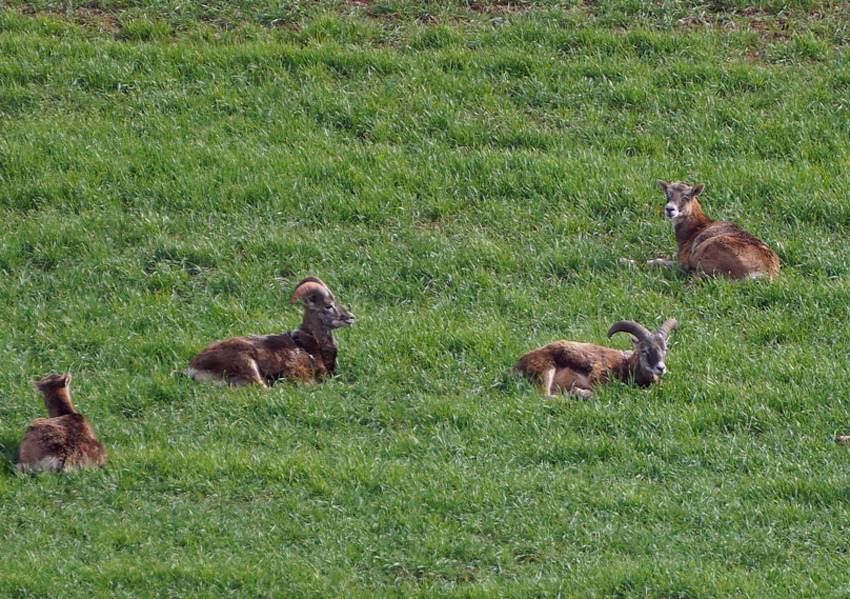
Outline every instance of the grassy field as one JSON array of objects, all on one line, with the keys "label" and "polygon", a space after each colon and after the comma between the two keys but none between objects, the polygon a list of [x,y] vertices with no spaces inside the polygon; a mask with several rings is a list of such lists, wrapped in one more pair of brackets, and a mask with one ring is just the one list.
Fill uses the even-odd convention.
[{"label": "grassy field", "polygon": [[[850,8],[823,2],[572,2],[348,1],[328,2],[104,0],[85,2],[0,2],[0,456],[0,596],[16,598],[328,598],[333,597],[848,598],[850,454],[832,439],[848,431],[850,268],[846,240],[850,219]],[[292,330],[301,312],[287,302],[294,283],[308,274],[322,277],[359,320],[339,333],[338,375],[321,384],[233,390],[193,383],[180,374],[192,356],[214,338]],[[667,317],[676,317],[663,384],[646,390],[615,383],[586,400],[544,398],[511,370],[521,353],[561,337],[628,347],[626,336],[604,340],[610,323],[632,318],[654,329]],[[739,222],[778,251],[783,273],[775,282],[689,284],[684,273],[623,264],[676,253],[656,178],[707,183],[701,200],[709,217]],[[27,477],[12,468],[23,430],[44,409],[29,380],[71,370],[76,407],[92,420],[110,455],[103,470]]]}]

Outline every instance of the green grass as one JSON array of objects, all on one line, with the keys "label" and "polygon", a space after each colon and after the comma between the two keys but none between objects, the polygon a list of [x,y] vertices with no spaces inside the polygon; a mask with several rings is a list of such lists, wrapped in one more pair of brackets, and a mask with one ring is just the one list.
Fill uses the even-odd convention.
[{"label": "green grass", "polygon": [[[0,344],[0,591],[14,598],[141,597],[584,597],[591,598],[848,597],[849,455],[832,437],[848,432],[850,269],[846,247],[850,156],[850,30],[847,7],[818,2],[534,2],[173,2],[117,0],[91,3],[5,1],[0,8]],[[320,275],[359,319],[340,333],[338,375],[322,384],[234,390],[196,384],[178,374],[204,344],[227,336],[290,330],[301,316],[287,301],[296,280]],[[528,350],[561,337],[627,347],[625,335],[604,340],[609,324],[626,317],[653,327],[676,316],[664,383],[646,390],[613,383],[586,401],[542,398],[511,367]],[[702,204],[710,217],[737,221],[778,250],[784,270],[775,282],[691,284],[681,272],[628,267],[618,260],[672,256],[676,248],[655,178],[707,183]],[[74,373],[73,397],[111,454],[104,470],[23,477],[12,466],[24,428],[44,411],[28,380],[64,370]]]}]

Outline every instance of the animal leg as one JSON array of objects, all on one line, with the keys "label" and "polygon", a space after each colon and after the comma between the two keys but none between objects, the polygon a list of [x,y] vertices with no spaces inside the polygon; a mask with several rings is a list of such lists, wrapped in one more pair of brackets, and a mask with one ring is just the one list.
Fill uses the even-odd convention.
[{"label": "animal leg", "polygon": [[667,259],[660,258],[656,259],[650,260],[645,263],[647,266],[672,268],[678,266],[679,262],[677,260],[673,260]]},{"label": "animal leg", "polygon": [[557,397],[558,394],[554,384],[556,370],[553,366],[544,372],[541,378],[540,386],[545,395],[549,397]]},{"label": "animal leg", "polygon": [[237,387],[255,384],[265,388],[268,387],[265,378],[262,374],[256,361],[251,358],[237,361],[234,365],[236,372],[229,379],[229,383],[231,387]]},{"label": "animal leg", "polygon": [[574,386],[568,391],[572,394],[577,396],[581,399],[587,400],[592,396],[592,392],[590,389],[586,389]]}]

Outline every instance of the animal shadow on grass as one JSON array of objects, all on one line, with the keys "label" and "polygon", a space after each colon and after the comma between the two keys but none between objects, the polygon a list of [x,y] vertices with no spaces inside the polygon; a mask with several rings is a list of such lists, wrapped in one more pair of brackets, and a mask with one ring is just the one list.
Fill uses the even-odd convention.
[{"label": "animal shadow on grass", "polygon": [[0,470],[3,474],[10,475],[14,474],[16,470],[14,465],[17,458],[21,440],[20,435],[10,432],[0,434],[0,453],[3,457],[2,465],[0,465]]}]

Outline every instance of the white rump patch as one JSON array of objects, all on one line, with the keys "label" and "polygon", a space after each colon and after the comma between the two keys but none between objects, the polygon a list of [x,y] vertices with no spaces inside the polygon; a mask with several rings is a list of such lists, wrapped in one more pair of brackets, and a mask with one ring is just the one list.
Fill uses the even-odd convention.
[{"label": "white rump patch", "polygon": [[196,381],[202,382],[203,381],[211,381],[220,385],[226,384],[221,375],[204,370],[201,370],[193,368],[188,368],[185,372],[186,376]]},{"label": "white rump patch", "polygon": [[16,469],[21,472],[26,473],[35,473],[43,471],[59,471],[62,467],[61,461],[56,456],[46,456],[37,462],[27,463],[20,462],[16,464]]}]

